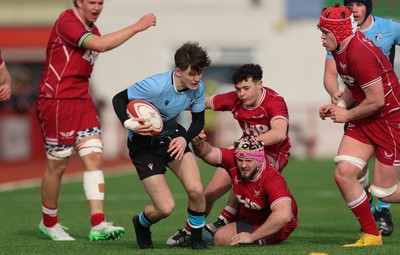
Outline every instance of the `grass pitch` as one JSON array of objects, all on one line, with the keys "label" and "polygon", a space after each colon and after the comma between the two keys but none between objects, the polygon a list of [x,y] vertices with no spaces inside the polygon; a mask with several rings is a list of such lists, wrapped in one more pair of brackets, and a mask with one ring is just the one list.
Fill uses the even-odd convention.
[{"label": "grass pitch", "polygon": [[[88,237],[90,228],[89,213],[81,181],[63,182],[59,208],[59,219],[61,223],[69,228],[69,233],[78,240],[71,242],[56,242],[48,240],[40,234],[37,228],[41,218],[41,209],[40,190],[39,186],[0,193],[0,254],[162,254],[173,255],[193,253],[198,254],[245,254],[298,255],[314,253],[325,253],[331,255],[345,255],[358,254],[362,255],[397,254],[400,249],[400,230],[396,228],[392,236],[384,238],[384,243],[383,247],[345,248],[340,245],[358,240],[359,227],[358,222],[347,207],[333,181],[333,162],[326,160],[298,160],[292,159],[284,171],[284,175],[293,194],[297,201],[299,209],[299,226],[292,234],[288,240],[278,245],[268,246],[211,247],[205,251],[194,251],[188,248],[170,248],[165,245],[166,239],[178,229],[182,227],[186,218],[187,198],[182,186],[174,175],[168,171],[166,175],[176,200],[176,207],[172,216],[152,226],[153,240],[155,248],[150,250],[141,250],[136,243],[131,220],[133,215],[140,212],[149,201],[148,195],[144,190],[136,174],[131,170],[106,176],[106,197],[105,208],[107,220],[124,227],[127,232],[120,240],[112,241],[89,242]],[[208,218],[207,222],[214,220],[226,202],[226,196],[215,204],[214,209]],[[215,169],[199,162],[201,168],[204,184],[206,184]],[[400,226],[399,205],[392,205],[392,216],[396,226]]]}]

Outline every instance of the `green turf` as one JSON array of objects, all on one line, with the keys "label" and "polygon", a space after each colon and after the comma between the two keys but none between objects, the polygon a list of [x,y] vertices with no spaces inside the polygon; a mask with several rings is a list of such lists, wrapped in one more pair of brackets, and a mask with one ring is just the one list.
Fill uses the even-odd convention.
[{"label": "green turf", "polygon": [[[362,255],[377,254],[397,254],[400,249],[399,239],[400,232],[397,228],[391,237],[384,237],[384,247],[344,248],[341,244],[353,242],[358,238],[359,227],[356,220],[342,199],[333,181],[333,164],[329,161],[313,161],[291,160],[284,172],[290,188],[298,203],[299,209],[299,226],[288,240],[278,245],[271,246],[211,247],[206,251],[193,251],[188,248],[169,248],[165,246],[166,239],[179,228],[183,225],[186,215],[186,196],[180,184],[172,174],[168,172],[167,177],[176,199],[176,207],[173,215],[152,227],[155,249],[149,250],[141,250],[136,243],[131,221],[133,214],[140,212],[149,200],[136,175],[132,172],[126,172],[121,175],[110,175],[106,176],[107,191],[105,208],[108,220],[124,227],[128,231],[122,239],[114,241],[90,242],[88,236],[90,226],[88,218],[88,208],[83,193],[81,182],[64,182],[60,199],[60,222],[69,228],[69,233],[78,240],[74,242],[56,242],[48,240],[39,234],[37,227],[41,217],[40,187],[36,187],[4,192],[0,192],[0,254],[168,254],[173,255],[193,253],[198,254],[266,254],[299,255],[314,252],[343,255],[358,254]],[[227,199],[222,199],[217,203],[207,221],[214,220]],[[214,169],[201,164],[204,183],[208,181]],[[392,211],[394,222],[400,224],[399,207],[394,205]]]}]

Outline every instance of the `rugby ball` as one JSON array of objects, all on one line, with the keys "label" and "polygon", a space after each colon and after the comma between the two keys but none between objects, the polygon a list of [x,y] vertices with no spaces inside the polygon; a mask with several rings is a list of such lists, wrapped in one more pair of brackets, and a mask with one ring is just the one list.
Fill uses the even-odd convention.
[{"label": "rugby ball", "polygon": [[163,121],[161,115],[157,109],[150,103],[146,101],[137,99],[130,101],[128,105],[127,106],[127,113],[130,118],[134,117],[137,118],[141,118],[146,119],[146,123],[150,123],[152,124],[154,129],[150,134],[154,136],[160,134],[163,128]]}]

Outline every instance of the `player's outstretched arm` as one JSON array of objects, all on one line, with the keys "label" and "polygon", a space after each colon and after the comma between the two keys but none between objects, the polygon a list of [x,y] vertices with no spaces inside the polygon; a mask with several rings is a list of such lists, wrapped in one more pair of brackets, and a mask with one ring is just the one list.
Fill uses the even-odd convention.
[{"label": "player's outstretched arm", "polygon": [[199,135],[194,138],[191,143],[192,143],[192,147],[195,155],[202,159],[203,160],[207,163],[214,166],[217,166],[219,158],[219,150],[218,148],[213,146],[206,141],[206,135],[203,130],[202,130]]},{"label": "player's outstretched arm", "polygon": [[98,52],[103,52],[108,51],[115,48],[119,46],[138,33],[146,30],[150,27],[156,25],[156,17],[153,13],[149,13],[140,18],[137,22],[125,28],[118,31],[101,36],[94,35],[89,39],[85,45],[85,48],[97,51]]}]

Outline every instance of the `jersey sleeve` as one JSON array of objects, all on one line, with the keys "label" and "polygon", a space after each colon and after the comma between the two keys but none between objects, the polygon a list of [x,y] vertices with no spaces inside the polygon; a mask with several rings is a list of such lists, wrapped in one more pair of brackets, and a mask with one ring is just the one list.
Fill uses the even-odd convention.
[{"label": "jersey sleeve", "polygon": [[80,47],[84,47],[81,45],[83,45],[88,36],[92,36],[93,34],[87,31],[83,25],[80,22],[74,15],[70,13],[64,12],[60,17],[57,22],[56,27],[56,31],[57,35],[65,41],[72,45]]},{"label": "jersey sleeve", "polygon": [[394,43],[397,45],[400,45],[400,23],[393,21],[391,23],[391,30],[393,34]]},{"label": "jersey sleeve", "polygon": [[359,58],[354,56],[347,59],[352,59],[351,66],[350,64],[351,73],[353,73],[358,85],[363,89],[381,80],[382,80],[380,71],[379,66],[381,65],[379,60],[377,56],[371,49],[367,47],[368,48],[361,48],[356,52],[354,54],[358,53],[363,55],[363,58]]},{"label": "jersey sleeve", "polygon": [[231,92],[220,94],[215,95],[210,97],[210,105],[212,110],[217,111],[229,111],[232,109],[237,98],[237,94],[236,91],[231,91]]},{"label": "jersey sleeve", "polygon": [[326,57],[326,59],[333,59],[333,56],[331,52],[327,52]]},{"label": "jersey sleeve", "polygon": [[267,176],[264,180],[263,186],[266,193],[267,194],[265,194],[271,207],[276,203],[283,200],[291,200],[291,195],[287,185],[282,175],[276,172],[276,171],[272,166],[266,169],[265,169]]},{"label": "jersey sleeve", "polygon": [[270,117],[271,115],[271,123],[276,119],[284,119],[287,121],[289,121],[289,117],[288,110],[286,103],[283,97],[279,95],[276,95],[276,96],[272,98],[269,102],[269,103],[271,106],[272,107],[268,107],[268,113]]},{"label": "jersey sleeve", "polygon": [[236,160],[234,156],[233,149],[221,148],[219,150],[219,158],[218,162],[219,166],[223,167],[224,169],[228,171],[236,166]]}]

